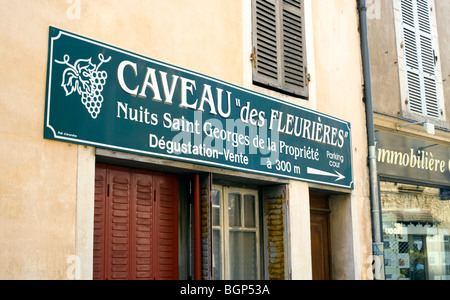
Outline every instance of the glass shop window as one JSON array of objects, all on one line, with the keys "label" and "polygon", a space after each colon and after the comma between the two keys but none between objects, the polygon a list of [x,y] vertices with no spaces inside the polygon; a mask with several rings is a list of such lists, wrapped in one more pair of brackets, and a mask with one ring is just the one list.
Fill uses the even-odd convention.
[{"label": "glass shop window", "polygon": [[382,206],[382,214],[385,249],[385,272],[387,280],[450,280],[450,203],[439,188],[426,187],[422,186],[389,182],[380,182]]}]

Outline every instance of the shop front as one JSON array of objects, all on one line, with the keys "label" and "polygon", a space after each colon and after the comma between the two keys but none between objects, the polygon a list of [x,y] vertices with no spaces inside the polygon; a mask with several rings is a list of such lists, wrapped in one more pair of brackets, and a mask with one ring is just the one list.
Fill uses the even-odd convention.
[{"label": "shop front", "polygon": [[382,208],[382,220],[384,235],[384,251],[386,280],[450,280],[450,199],[449,195],[450,187],[450,147],[446,145],[382,131],[377,131],[377,157],[380,180],[380,192]]},{"label": "shop front", "polygon": [[[93,245],[93,279],[291,279],[291,241],[290,204],[309,200],[308,188],[303,195],[293,192],[294,181],[314,184],[316,193],[322,185],[346,194],[353,189],[350,124],[345,121],[248,90],[187,70],[176,67],[64,31],[50,27],[46,107],[44,139],[93,147],[95,154],[95,196]],[[320,259],[320,275],[330,278],[329,246],[320,234],[316,235],[313,227],[312,238],[321,238],[319,246],[327,248],[326,260]],[[327,216],[329,199],[319,196],[320,206],[312,205],[316,213]],[[329,230],[329,219],[315,218],[321,229]]]}]

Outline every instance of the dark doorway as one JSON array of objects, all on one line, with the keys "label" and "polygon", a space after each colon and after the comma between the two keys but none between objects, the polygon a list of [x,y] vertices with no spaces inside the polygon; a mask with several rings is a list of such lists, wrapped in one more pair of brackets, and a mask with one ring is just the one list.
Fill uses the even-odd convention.
[{"label": "dark doorway", "polygon": [[330,221],[330,213],[328,196],[324,195],[318,195],[312,194],[310,197],[310,211],[311,233],[312,263],[313,280],[331,280],[331,260],[330,237],[330,231],[329,227]]}]

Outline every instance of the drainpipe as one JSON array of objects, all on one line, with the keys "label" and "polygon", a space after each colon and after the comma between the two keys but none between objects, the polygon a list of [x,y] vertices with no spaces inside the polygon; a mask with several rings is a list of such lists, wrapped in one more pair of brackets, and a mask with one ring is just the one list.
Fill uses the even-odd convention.
[{"label": "drainpipe", "polygon": [[360,17],[360,24],[361,46],[363,67],[364,83],[364,93],[366,109],[366,115],[368,142],[369,158],[370,187],[371,195],[373,248],[373,257],[374,263],[373,268],[375,280],[385,280],[384,269],[384,246],[382,238],[381,207],[378,185],[377,167],[376,160],[375,133],[373,115],[372,92],[370,62],[370,56],[368,38],[367,11],[367,5],[366,0],[359,0],[358,8]]}]

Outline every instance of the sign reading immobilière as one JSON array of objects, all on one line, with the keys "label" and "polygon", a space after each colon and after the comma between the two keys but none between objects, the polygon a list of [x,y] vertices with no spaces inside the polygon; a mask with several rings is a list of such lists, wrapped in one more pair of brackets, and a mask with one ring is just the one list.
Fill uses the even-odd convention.
[{"label": "sign reading immobili\u00e8re", "polygon": [[450,188],[450,147],[439,144],[378,130],[376,131],[377,165],[378,172],[381,176],[404,181],[408,181],[446,188]]},{"label": "sign reading immobili\u00e8re", "polygon": [[50,27],[44,138],[49,139],[205,165],[353,189],[350,123],[316,112],[209,77],[54,28]]}]

